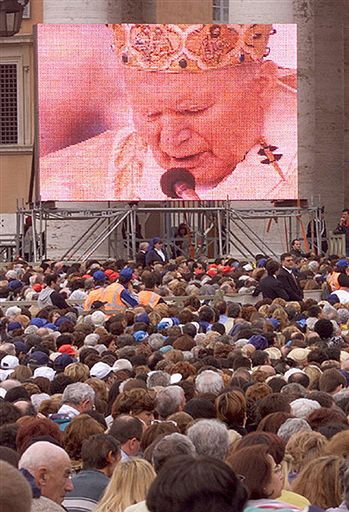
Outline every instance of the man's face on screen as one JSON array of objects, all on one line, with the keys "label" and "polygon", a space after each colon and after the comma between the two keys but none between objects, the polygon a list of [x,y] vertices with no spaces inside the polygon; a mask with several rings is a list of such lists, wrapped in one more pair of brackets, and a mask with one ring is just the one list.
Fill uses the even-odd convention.
[{"label": "man's face on screen", "polygon": [[259,64],[208,71],[201,73],[178,73],[150,72],[126,69],[126,84],[131,102],[136,130],[151,149],[157,163],[165,170],[176,168],[186,168],[192,173],[198,186],[214,186],[231,173],[239,162],[243,160],[245,155],[258,141],[262,133],[263,117],[262,92],[265,82],[258,75]]}]

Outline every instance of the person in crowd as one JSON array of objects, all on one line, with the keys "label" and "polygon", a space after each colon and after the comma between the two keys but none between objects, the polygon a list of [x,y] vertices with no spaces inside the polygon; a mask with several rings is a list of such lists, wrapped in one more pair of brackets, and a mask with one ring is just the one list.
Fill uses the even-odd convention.
[{"label": "person in crowd", "polygon": [[340,478],[340,469],[343,459],[338,456],[323,456],[312,460],[304,467],[292,484],[292,490],[304,496],[309,500],[311,504],[319,507],[323,509],[327,509],[331,507],[338,507],[342,500],[342,492]]},{"label": "person in crowd", "polygon": [[115,418],[110,428],[109,433],[112,436],[120,443],[121,455],[121,460],[126,460],[132,457],[138,457],[140,450],[140,441],[141,441],[144,428],[142,421],[138,418],[134,416],[130,416],[121,414]]},{"label": "person in crowd", "polygon": [[166,252],[163,246],[163,243],[160,237],[154,237],[150,242],[145,258],[145,262],[147,266],[153,265],[155,263],[159,263],[164,264],[168,262],[168,257]]},{"label": "person in crowd", "polygon": [[338,276],[338,283],[339,287],[333,292],[329,295],[328,300],[329,302],[334,303],[348,304],[349,302],[349,275],[345,273],[340,273]]},{"label": "person in crowd", "polygon": [[0,460],[0,480],[1,484],[0,489],[0,508],[1,512],[31,512],[32,500],[32,494],[30,486],[26,479],[21,474],[18,470],[8,463],[3,460]]},{"label": "person in crowd", "polygon": [[120,445],[112,435],[96,434],[91,436],[83,441],[81,450],[82,470],[72,478],[73,489],[66,494],[63,505],[69,512],[90,512],[94,504],[95,507],[102,497],[117,464],[120,460]]},{"label": "person in crowd", "polygon": [[[90,285],[97,270],[107,277],[105,290],[126,268],[135,296],[144,291],[147,277],[151,276],[162,299],[157,304],[137,305],[106,313],[100,310],[59,310],[53,306],[26,308],[19,299],[16,305],[0,310],[0,450],[13,449],[15,454],[3,454],[15,464],[34,446],[39,459],[30,456],[30,469],[20,468],[31,483],[34,507],[40,510],[62,510],[62,503],[74,510],[77,498],[82,508],[98,507],[119,466],[119,443],[122,461],[131,462],[135,456],[150,463],[158,474],[180,454],[199,458],[212,457],[220,467],[217,474],[223,475],[221,463],[234,457],[234,465],[243,460],[264,479],[247,512],[262,506],[293,510],[307,506],[339,507],[342,501],[342,488],[322,486],[319,502],[314,495],[321,486],[315,470],[307,470],[309,463],[317,461],[322,480],[335,481],[338,461],[340,483],[344,459],[348,454],[349,304],[319,299],[308,298],[293,300],[282,298],[249,298],[247,305],[231,301],[241,298],[216,293],[228,282],[237,287],[241,277],[253,274],[248,263],[222,259],[212,264],[181,258],[167,263],[157,263],[143,270],[126,261],[91,262],[56,267],[56,262],[48,263],[47,275],[59,272],[68,297],[72,279],[78,278]],[[346,276],[345,259],[320,257],[316,269],[324,285],[331,272],[341,268],[339,276]],[[131,512],[147,512],[147,489],[143,490],[124,505]],[[302,287],[312,258],[293,263],[299,274]],[[217,490],[216,497],[223,510],[232,495]],[[0,270],[0,283],[12,278],[11,264]],[[245,476],[247,488],[254,479],[248,471],[234,466],[237,475]],[[29,278],[39,273],[41,282],[45,274],[25,263],[26,273]],[[175,485],[179,496],[183,492],[183,505],[190,496],[181,484]],[[259,273],[268,267],[268,258],[258,259]],[[234,455],[252,447],[246,457]],[[72,464],[76,470],[71,483],[69,476]],[[268,453],[260,456],[260,444]],[[130,484],[133,480],[131,469],[127,477]],[[111,373],[113,382],[105,381]],[[110,496],[117,494],[115,485]],[[196,475],[197,465],[190,470]]]},{"label": "person in crowd", "polygon": [[38,297],[38,304],[39,308],[44,308],[48,306],[53,306],[59,309],[69,309],[70,307],[64,298],[63,294],[58,291],[59,287],[58,286],[59,276],[54,274],[47,274],[44,279],[44,284],[45,286],[40,293]]},{"label": "person in crowd", "polygon": [[277,278],[280,284],[285,290],[287,294],[289,301],[301,301],[303,298],[303,292],[301,288],[297,278],[294,272],[295,264],[293,256],[289,253],[283,253],[280,258],[281,263],[281,267],[278,273]]},{"label": "person in crowd", "polygon": [[159,294],[154,291],[156,283],[155,278],[153,274],[144,272],[142,275],[142,281],[145,288],[139,292],[138,295],[139,304],[143,306],[151,306],[152,308],[159,303],[164,302],[162,298]]},{"label": "person in crowd", "polygon": [[146,497],[151,484],[155,478],[156,474],[151,464],[144,460],[137,458],[132,458],[117,465],[103,496],[94,512],[122,512],[131,505],[144,501]]},{"label": "person in crowd", "polygon": [[95,393],[92,387],[84,383],[78,382],[76,383],[67,385],[63,392],[62,403],[56,414],[51,415],[51,419],[55,421],[60,426],[61,430],[65,430],[65,429],[72,419],[80,414],[91,411],[94,407]]},{"label": "person in crowd", "polygon": [[23,454],[19,462],[19,468],[27,479],[32,487],[33,500],[32,505],[32,512],[64,512],[62,505],[66,493],[73,489],[71,463],[68,454],[61,448],[47,441],[38,441],[30,446]]},{"label": "person in crowd", "polygon": [[345,242],[346,256],[349,257],[349,208],[344,208],[346,209],[343,209],[341,217],[339,222],[335,230],[334,229],[334,234],[341,234],[345,235]]},{"label": "person in crowd", "polygon": [[[277,499],[281,496],[284,485],[284,474],[281,464],[277,464],[274,458],[268,452],[268,446],[257,445],[239,449],[230,454],[226,460],[235,473],[245,477],[243,481],[249,493],[249,500],[247,504],[250,507],[261,509],[274,505],[279,505]],[[298,510],[300,509],[284,503],[284,508]]]},{"label": "person in crowd", "polygon": [[146,502],[147,507],[150,512],[194,512],[200,512],[204,510],[208,512],[232,512],[242,512],[247,500],[247,492],[236,475],[227,464],[214,458],[201,456],[195,458],[188,455],[179,456],[168,462],[163,466],[150,488]]},{"label": "person in crowd", "polygon": [[262,278],[259,283],[259,288],[262,294],[264,299],[269,299],[281,298],[288,301],[288,294],[286,290],[280,281],[277,277],[277,273],[280,268],[280,264],[276,261],[271,259],[266,262],[265,267],[268,275]]},{"label": "person in crowd", "polygon": [[296,261],[300,259],[309,257],[310,256],[310,252],[306,253],[302,250],[301,242],[298,238],[293,240],[292,239],[291,245],[290,254],[294,257]]},{"label": "person in crowd", "polygon": [[105,285],[106,287],[107,278],[104,272],[100,270],[96,270],[92,275],[94,287],[89,292],[84,301],[84,311],[91,311],[92,305],[96,302],[103,302],[103,297],[104,291]]},{"label": "person in crowd", "polygon": [[188,428],[187,435],[194,445],[198,455],[203,455],[212,457],[223,461],[229,448],[229,435],[227,427],[222,422],[215,420],[202,419],[197,422]]},{"label": "person in crowd", "polygon": [[64,431],[63,442],[64,448],[69,455],[74,472],[77,473],[82,469],[83,463],[81,456],[82,445],[84,441],[89,439],[92,436],[96,434],[103,434],[105,429],[100,423],[88,414],[80,414],[72,419]]}]

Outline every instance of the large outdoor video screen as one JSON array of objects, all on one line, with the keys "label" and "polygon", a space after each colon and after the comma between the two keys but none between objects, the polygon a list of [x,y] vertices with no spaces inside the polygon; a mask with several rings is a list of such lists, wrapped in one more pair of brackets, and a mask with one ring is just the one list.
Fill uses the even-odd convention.
[{"label": "large outdoor video screen", "polygon": [[297,54],[296,24],[216,25],[66,25],[42,24],[37,26],[37,112],[40,196],[43,201],[130,201],[165,200],[172,198],[211,200],[268,200],[297,198]]}]

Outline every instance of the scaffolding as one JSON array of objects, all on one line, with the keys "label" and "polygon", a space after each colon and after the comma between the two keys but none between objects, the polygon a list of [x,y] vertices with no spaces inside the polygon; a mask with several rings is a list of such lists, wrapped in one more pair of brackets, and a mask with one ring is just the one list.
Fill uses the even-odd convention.
[{"label": "scaffolding", "polygon": [[[159,215],[161,228],[159,233],[170,252],[176,246],[176,242],[183,240],[190,249],[189,254],[197,258],[204,255],[212,259],[235,254],[247,260],[259,253],[272,257],[278,256],[271,246],[255,228],[257,221],[264,220],[270,229],[271,223],[282,224],[286,247],[288,247],[292,238],[305,237],[305,222],[320,218],[321,207],[283,207],[279,206],[267,208],[235,208],[233,202],[227,200],[206,202],[186,201],[169,201],[158,205],[121,203],[114,207],[100,208],[95,202],[96,210],[83,206],[79,208],[56,208],[53,204],[38,203],[32,204],[30,208],[23,206],[17,208],[16,223],[16,255],[21,254],[24,232],[25,220],[29,215],[32,219],[31,261],[37,262],[48,257],[47,241],[50,228],[50,221],[67,222],[80,222],[79,235],[61,255],[59,259],[67,261],[85,261],[91,258],[104,242],[108,245],[106,259],[117,255],[131,259],[135,258],[140,242],[146,240],[137,233],[137,225],[140,214],[147,220],[152,215]],[[176,237],[176,226],[184,222],[189,228],[190,234],[184,239]],[[320,233],[311,233],[310,247],[321,247]],[[88,221],[88,226],[81,231],[81,220]]]}]

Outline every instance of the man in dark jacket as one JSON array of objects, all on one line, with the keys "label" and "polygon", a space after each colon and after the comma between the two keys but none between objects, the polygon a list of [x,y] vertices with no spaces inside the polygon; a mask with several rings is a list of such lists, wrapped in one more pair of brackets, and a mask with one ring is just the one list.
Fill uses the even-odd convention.
[{"label": "man in dark jacket", "polygon": [[295,263],[293,256],[289,253],[283,253],[280,258],[281,262],[281,268],[278,273],[277,278],[280,284],[285,290],[288,296],[288,301],[299,301],[303,300],[303,292],[300,286],[297,278],[294,272]]},{"label": "man in dark jacket", "polygon": [[163,248],[163,241],[158,237],[154,237],[150,242],[148,250],[146,254],[146,265],[149,266],[158,263],[164,264],[168,262],[168,257],[166,252]]},{"label": "man in dark jacket", "polygon": [[288,300],[288,295],[286,291],[282,285],[279,281],[276,276],[277,271],[280,269],[280,265],[277,261],[273,260],[268,260],[265,266],[268,275],[261,279],[259,288],[263,295],[263,298],[267,298],[274,299],[279,297]]},{"label": "man in dark jacket", "polygon": [[339,223],[333,233],[336,234],[344,234],[345,236],[346,256],[349,256],[349,208],[347,208],[342,211],[342,215]]},{"label": "man in dark jacket", "polygon": [[116,465],[121,459],[119,442],[113,436],[102,434],[97,434],[90,437],[83,442],[81,453],[83,465],[83,470],[72,478],[72,483],[75,488],[66,494],[63,504],[66,509],[70,512],[89,512],[94,509],[101,498],[109,482],[111,476]]}]

